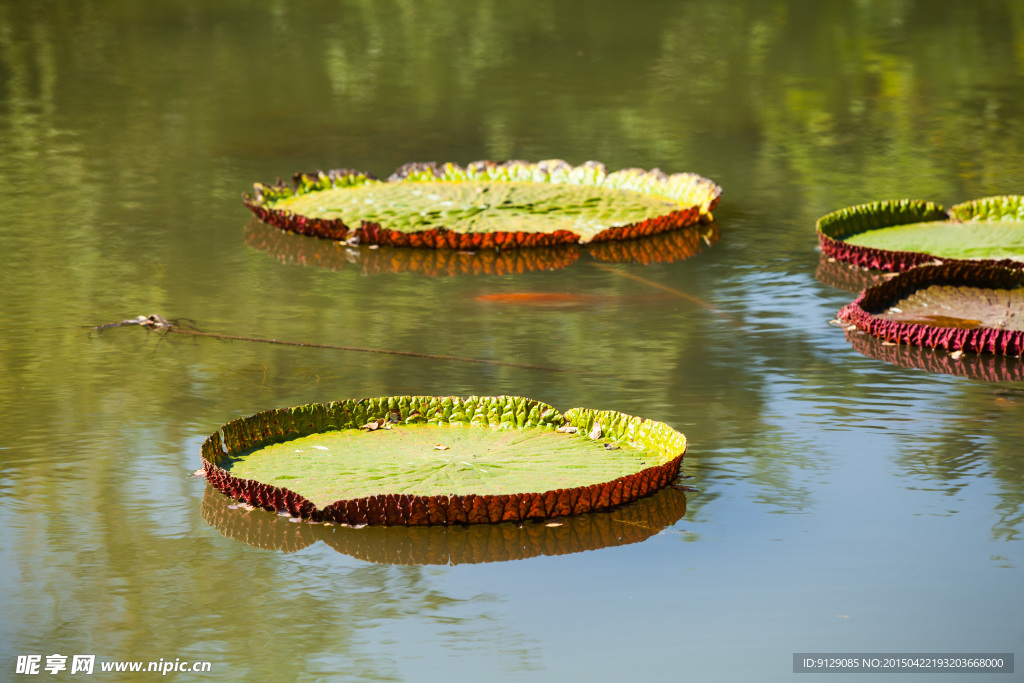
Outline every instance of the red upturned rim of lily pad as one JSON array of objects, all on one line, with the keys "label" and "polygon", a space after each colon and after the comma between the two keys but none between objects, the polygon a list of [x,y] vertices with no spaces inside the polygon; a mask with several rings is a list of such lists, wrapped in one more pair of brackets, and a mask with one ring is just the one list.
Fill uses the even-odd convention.
[{"label": "red upturned rim of lily pad", "polygon": [[[647,170],[632,168],[609,173],[601,162],[589,161],[574,167],[559,158],[534,163],[520,160],[501,162],[480,160],[463,167],[453,163],[415,162],[401,166],[384,183],[452,181],[542,182],[609,187],[669,198],[680,203],[682,208],[634,223],[609,227],[592,237],[588,242],[626,240],[666,232],[702,222],[711,222],[723,189],[713,182],[694,173],[666,174],[659,169]],[[581,243],[581,236],[574,231],[532,232],[497,231],[459,234],[442,226],[414,232],[389,229],[376,222],[360,221],[359,227],[345,224],[342,220],[306,216],[268,206],[271,201],[331,188],[348,187],[377,179],[370,173],[349,169],[338,169],[327,172],[296,173],[293,177],[294,189],[279,179],[274,185],[254,184],[254,195],[243,194],[243,202],[260,220],[283,230],[334,240],[357,240],[361,243],[420,248],[479,249],[500,249]]]},{"label": "red upturned rim of lily pad", "polygon": [[889,342],[958,351],[962,351],[1020,356],[1024,351],[1024,332],[1013,330],[984,327],[966,329],[884,319],[878,316],[915,292],[933,286],[945,286],[1012,290],[1024,287],[1024,273],[1021,269],[970,262],[957,261],[948,263],[920,266],[904,272],[882,283],[864,290],[857,299],[840,310],[837,318],[870,335]]},{"label": "red upturned rim of lily pad", "polygon": [[[401,525],[468,524],[536,520],[580,514],[606,509],[636,500],[672,483],[679,474],[687,438],[666,424],[617,412],[575,408],[563,414],[545,403],[521,397],[444,397],[406,396],[339,401],[266,411],[230,422],[206,439],[202,446],[203,469],[208,482],[222,493],[253,506],[317,522],[357,525]],[[371,421],[404,423],[414,419],[441,425],[460,425],[464,428],[533,428],[554,430],[561,426],[572,426],[584,435],[596,432],[606,440],[643,446],[658,454],[657,463],[610,481],[577,487],[495,494],[437,495],[382,494],[336,501],[322,507],[290,489],[234,476],[221,466],[235,454],[313,434],[365,426]]]},{"label": "red upturned rim of lily pad", "polygon": [[893,272],[901,272],[920,265],[937,263],[976,262],[1013,268],[1024,268],[1024,262],[1011,259],[980,259],[972,260],[945,258],[922,252],[889,250],[846,243],[846,239],[867,231],[922,222],[942,221],[959,222],[992,220],[1006,215],[1021,216],[1024,212],[1024,197],[1016,195],[1004,195],[978,199],[955,205],[947,211],[939,204],[922,200],[906,199],[874,202],[844,208],[821,217],[815,224],[822,253],[837,260],[864,268]]}]

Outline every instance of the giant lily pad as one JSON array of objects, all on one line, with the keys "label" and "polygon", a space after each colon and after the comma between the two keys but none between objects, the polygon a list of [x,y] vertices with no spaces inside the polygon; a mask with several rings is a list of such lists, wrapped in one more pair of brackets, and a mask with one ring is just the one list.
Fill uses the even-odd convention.
[{"label": "giant lily pad", "polygon": [[524,247],[627,239],[670,231],[702,221],[709,222],[722,190],[711,181],[691,173],[667,175],[658,170],[627,169],[608,174],[603,164],[591,161],[574,168],[560,159],[534,163],[515,161],[500,163],[478,161],[463,168],[454,164],[406,164],[384,182],[364,172],[348,170],[295,174],[294,188],[281,183],[271,186],[255,183],[255,197],[245,195],[245,202],[258,218],[279,228],[317,237],[398,246],[465,249]]},{"label": "giant lily pad", "polygon": [[953,262],[944,264],[920,266],[900,274],[885,282],[867,289],[853,302],[839,312],[838,318],[871,335],[890,342],[959,351],[983,352],[1018,356],[1024,353],[1024,270],[977,263]]},{"label": "giant lily pad", "polygon": [[902,271],[915,266],[936,261],[975,260],[1015,267],[1024,266],[1024,197],[1014,195],[986,198],[960,204],[945,212],[940,205],[918,200],[885,201],[851,207],[834,212],[819,219],[817,227],[822,252],[839,260],[863,267],[892,271]]},{"label": "giant lily pad", "polygon": [[682,491],[667,487],[651,495],[611,510],[571,516],[554,522],[540,522],[431,526],[373,526],[296,523],[294,519],[242,505],[208,487],[202,505],[202,515],[205,521],[224,535],[253,547],[275,551],[296,552],[320,541],[338,552],[369,562],[408,565],[448,565],[519,560],[533,557],[562,555],[641,542],[679,521],[686,512],[686,496]]},{"label": "giant lily pad", "polygon": [[313,520],[353,524],[413,525],[518,521],[581,514],[629,502],[665,486],[677,476],[685,447],[685,437],[664,424],[609,411],[574,409],[563,415],[547,404],[519,397],[393,397],[318,404],[265,412],[229,423],[205,441],[202,450],[207,480],[220,491],[249,504]]}]

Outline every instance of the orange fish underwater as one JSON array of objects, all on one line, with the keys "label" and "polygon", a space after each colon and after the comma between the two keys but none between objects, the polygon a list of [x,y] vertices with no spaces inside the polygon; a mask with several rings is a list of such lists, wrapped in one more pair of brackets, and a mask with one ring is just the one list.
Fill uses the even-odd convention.
[{"label": "orange fish underwater", "polygon": [[593,304],[607,304],[622,303],[634,301],[656,301],[667,297],[656,295],[650,295],[635,297],[626,297],[590,294],[555,293],[533,292],[514,292],[512,293],[499,293],[482,295],[475,297],[476,301],[488,303],[542,306],[555,306]]}]

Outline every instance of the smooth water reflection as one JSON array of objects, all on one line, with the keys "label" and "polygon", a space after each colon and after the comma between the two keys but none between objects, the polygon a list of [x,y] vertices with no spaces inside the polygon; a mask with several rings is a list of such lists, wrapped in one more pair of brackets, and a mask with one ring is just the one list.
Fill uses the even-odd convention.
[{"label": "smooth water reflection", "polygon": [[208,486],[203,499],[202,513],[205,521],[226,536],[256,548],[294,552],[321,541],[339,552],[368,561],[384,564],[420,565],[451,565],[518,560],[541,556],[556,556],[640,542],[663,531],[680,520],[687,510],[684,492],[670,487],[648,497],[605,514],[579,515],[559,520],[487,525],[408,527],[370,527],[300,522],[294,518],[239,504]]},{"label": "smooth water reflection", "polygon": [[[1024,10],[1015,2],[733,2],[598,4],[343,2],[286,3],[0,4],[0,234],[5,248],[0,267],[0,525],[0,666],[10,673],[18,654],[95,653],[102,659],[208,658],[213,679],[324,680],[620,679],[786,680],[795,651],[1013,651],[1022,642],[1023,390],[1014,360],[999,360],[996,374],[957,376],[942,356],[873,355],[827,323],[861,285],[819,262],[812,225],[818,216],[851,203],[906,196],[950,203],[1024,188]],[[287,554],[228,539],[203,518],[206,484],[189,476],[199,465],[199,444],[218,424],[269,408],[362,396],[503,393],[531,396],[557,406],[610,408],[668,422],[689,437],[685,515],[642,528],[636,542],[571,554],[536,553],[522,561],[432,566],[377,565],[316,542]],[[364,249],[335,261],[342,246],[295,241],[252,225],[239,197],[252,183],[316,168],[347,166],[385,175],[407,160],[553,159],[701,173],[724,186],[717,233],[679,259],[594,252],[471,275],[457,254],[446,262]],[[560,372],[172,336],[131,328],[91,332],[88,327],[154,312],[213,332],[557,366]],[[989,360],[964,358],[963,367],[990,368]]]}]

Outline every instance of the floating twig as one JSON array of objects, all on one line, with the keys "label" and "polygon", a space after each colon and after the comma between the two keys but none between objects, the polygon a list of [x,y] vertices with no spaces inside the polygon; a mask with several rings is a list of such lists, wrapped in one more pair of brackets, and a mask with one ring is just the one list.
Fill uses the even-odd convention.
[{"label": "floating twig", "polygon": [[500,366],[551,372],[570,372],[589,375],[608,375],[588,371],[487,359],[469,358],[456,356],[352,346],[292,341],[240,335],[206,332],[191,326],[183,326],[176,320],[169,320],[158,314],[153,314],[95,326],[91,329],[98,331],[117,327],[138,326],[154,331],[161,331],[165,334],[175,333],[189,336],[216,339],[227,341],[238,341],[345,351],[391,355],[435,360]]},{"label": "floating twig", "polygon": [[96,331],[118,327],[137,325],[151,329],[160,329],[171,328],[176,324],[172,321],[169,321],[157,314],[153,314],[147,317],[139,315],[135,318],[99,325],[92,328]]}]

